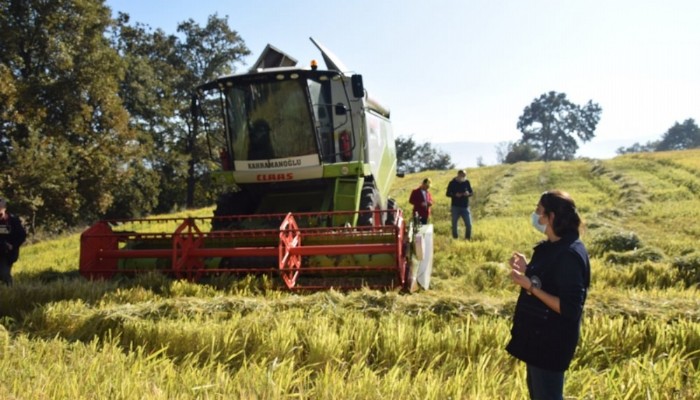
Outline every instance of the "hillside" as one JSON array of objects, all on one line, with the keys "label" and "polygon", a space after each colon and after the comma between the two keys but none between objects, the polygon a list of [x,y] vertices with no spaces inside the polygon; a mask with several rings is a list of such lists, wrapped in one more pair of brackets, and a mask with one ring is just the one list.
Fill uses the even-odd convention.
[{"label": "hillside", "polygon": [[[432,143],[433,147],[450,155],[452,161],[457,168],[470,168],[482,165],[494,165],[498,163],[498,157],[497,150],[500,142],[482,142],[461,141],[457,142]],[[635,143],[644,143],[659,139],[655,137],[622,139],[608,139],[596,137],[589,142],[582,143],[576,154],[577,158],[610,159],[617,155],[616,150],[622,147],[627,148]]]},{"label": "hillside", "polygon": [[[539,239],[538,233],[529,226],[529,215],[534,209],[540,193],[548,189],[557,188],[568,191],[575,200],[586,225],[584,236],[596,263],[600,265],[617,257],[640,261],[646,257],[659,263],[668,263],[676,260],[697,258],[696,244],[700,231],[696,222],[700,207],[700,151],[685,151],[621,156],[610,160],[580,160],[569,162],[525,163],[468,169],[467,173],[476,193],[471,203],[474,222],[474,241],[470,243],[451,243],[470,255],[465,261],[471,264],[483,262],[503,262],[513,249],[526,249]],[[437,235],[444,240],[440,244],[449,247],[449,204],[444,194],[448,182],[454,175],[454,171],[421,173],[401,180],[396,184],[393,193],[403,208],[407,207],[408,194],[425,176],[433,179],[432,193],[439,201],[434,210],[434,222]],[[474,258],[473,253],[487,252],[485,257]]]},{"label": "hillside", "polygon": [[[700,295],[696,289],[700,278],[700,224],[700,150],[619,156],[613,159],[489,166],[466,170],[476,194],[472,202],[474,225],[473,241],[453,240],[449,233],[449,203],[443,192],[455,171],[422,172],[397,180],[391,193],[405,210],[409,193],[426,177],[433,178],[435,253],[431,290],[408,295],[365,290],[347,293],[327,292],[303,295],[269,290],[264,281],[223,277],[206,284],[172,281],[157,275],[105,282],[87,282],[77,275],[79,235],[28,245],[14,268],[15,287],[0,287],[0,367],[5,373],[0,385],[1,398],[74,398],[171,399],[175,398],[454,399],[525,398],[524,366],[504,353],[517,291],[508,278],[507,260],[514,249],[527,253],[542,236],[531,227],[529,218],[541,192],[555,187],[570,192],[587,225],[583,238],[592,256],[592,286],[587,304],[582,340],[567,378],[565,394],[574,398],[693,398],[700,390]],[[196,213],[209,216],[211,208]]]}]

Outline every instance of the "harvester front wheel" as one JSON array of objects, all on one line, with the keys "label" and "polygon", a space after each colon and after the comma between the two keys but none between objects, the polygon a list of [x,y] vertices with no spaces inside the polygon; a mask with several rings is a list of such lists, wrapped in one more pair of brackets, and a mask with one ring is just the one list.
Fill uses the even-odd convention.
[{"label": "harvester front wheel", "polygon": [[[228,192],[220,195],[217,201],[217,206],[214,212],[214,217],[225,217],[235,215],[245,215],[250,214],[250,210],[252,202],[249,196],[245,192],[241,191],[239,192]],[[212,230],[224,230],[232,228],[236,221],[222,218],[215,218],[212,222]]]},{"label": "harvester front wheel", "polygon": [[390,197],[387,201],[387,207],[386,214],[385,225],[394,225],[396,216],[396,200]]},{"label": "harvester front wheel", "polygon": [[363,211],[358,215],[358,226],[373,226],[381,224],[381,207],[379,203],[379,195],[376,189],[370,185],[365,185],[362,189],[361,194],[359,211]]}]

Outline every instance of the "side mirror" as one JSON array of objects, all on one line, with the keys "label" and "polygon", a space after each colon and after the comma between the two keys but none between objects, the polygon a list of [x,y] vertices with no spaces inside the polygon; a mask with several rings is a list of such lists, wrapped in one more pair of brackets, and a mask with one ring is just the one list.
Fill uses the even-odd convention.
[{"label": "side mirror", "polygon": [[339,103],[335,105],[335,115],[346,115],[348,110],[347,111],[347,107],[342,103]]},{"label": "side mirror", "polygon": [[351,83],[353,95],[356,98],[362,98],[365,96],[365,92],[363,84],[362,75],[356,74],[351,76]]}]

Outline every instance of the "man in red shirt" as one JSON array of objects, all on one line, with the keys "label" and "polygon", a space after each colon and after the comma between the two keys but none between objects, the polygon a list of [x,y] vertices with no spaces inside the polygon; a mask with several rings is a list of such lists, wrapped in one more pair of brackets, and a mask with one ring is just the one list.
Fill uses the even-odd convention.
[{"label": "man in red shirt", "polygon": [[412,191],[408,202],[413,205],[413,216],[418,215],[422,224],[427,224],[429,219],[433,202],[432,196],[429,190],[431,183],[431,179],[426,178],[419,187]]}]

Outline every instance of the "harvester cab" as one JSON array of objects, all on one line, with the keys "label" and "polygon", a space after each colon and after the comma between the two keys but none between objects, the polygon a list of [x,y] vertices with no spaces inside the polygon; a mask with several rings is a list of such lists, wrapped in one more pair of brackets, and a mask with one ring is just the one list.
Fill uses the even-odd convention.
[{"label": "harvester cab", "polygon": [[374,287],[415,289],[415,276],[429,275],[432,259],[432,226],[417,228],[406,219],[388,194],[398,169],[389,110],[367,95],[361,75],[351,74],[329,50],[311,38],[323,57],[327,69],[320,69],[314,60],[308,67],[297,67],[295,59],[269,44],[247,73],[224,76],[199,86],[192,97],[193,121],[203,117],[202,104],[216,104],[219,111],[216,122],[206,124],[208,139],[220,168],[212,173],[212,179],[220,193],[213,218],[175,221],[172,230],[136,233],[131,225],[154,220],[124,221],[101,221],[82,235],[81,274],[92,277],[107,277],[117,273],[132,273],[144,270],[158,270],[194,280],[207,274],[236,273],[270,273],[278,275],[288,289],[311,289]]}]

